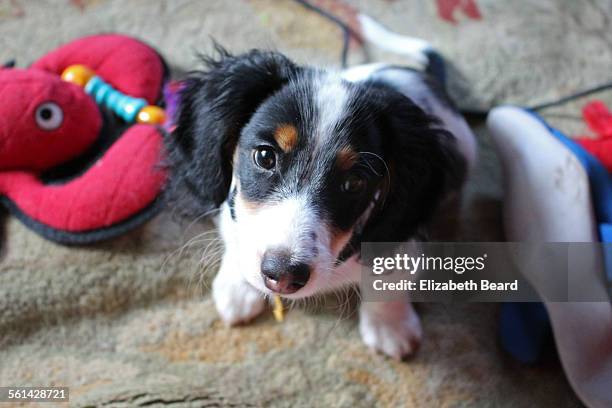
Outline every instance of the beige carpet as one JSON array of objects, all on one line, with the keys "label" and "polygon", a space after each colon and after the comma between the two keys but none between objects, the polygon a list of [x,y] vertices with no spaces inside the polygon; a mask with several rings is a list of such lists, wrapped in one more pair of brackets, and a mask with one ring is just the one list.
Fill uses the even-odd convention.
[{"label": "beige carpet", "polygon": [[[70,385],[72,406],[229,406],[454,407],[491,406],[514,407],[545,406],[580,406],[554,358],[539,367],[525,367],[510,361],[500,350],[497,335],[497,304],[443,305],[419,304],[426,337],[418,355],[407,363],[397,363],[368,352],[361,343],[356,328],[353,299],[331,297],[290,311],[284,324],[276,324],[268,313],[248,327],[225,329],[216,316],[207,287],[215,267],[215,243],[208,247],[206,268],[199,261],[213,234],[204,235],[185,246],[189,240],[211,229],[208,224],[176,219],[168,211],[137,231],[111,242],[86,248],[65,248],[46,242],[9,217],[3,217],[0,268],[0,385]],[[503,102],[530,103],[564,95],[572,90],[609,80],[612,57],[611,2],[607,0],[574,1],[570,0],[476,0],[483,18],[477,21],[458,14],[458,25],[439,19],[433,0],[348,1],[401,33],[423,36],[452,59],[463,80],[456,75],[452,79],[463,104],[484,105]],[[133,34],[156,46],[174,67],[187,70],[195,66],[194,52],[211,50],[210,35],[235,52],[253,47],[277,48],[299,61],[337,66],[341,41],[338,29],[288,0],[212,1],[80,0],[0,0],[0,61],[16,58],[21,67],[59,44],[85,34],[114,31]],[[479,128],[482,161],[469,187],[462,223],[462,238],[470,240],[500,240],[500,171],[486,134]],[[547,118],[571,134],[584,131],[578,116],[582,101],[549,112]],[[360,49],[352,47],[351,62],[364,60]]]}]

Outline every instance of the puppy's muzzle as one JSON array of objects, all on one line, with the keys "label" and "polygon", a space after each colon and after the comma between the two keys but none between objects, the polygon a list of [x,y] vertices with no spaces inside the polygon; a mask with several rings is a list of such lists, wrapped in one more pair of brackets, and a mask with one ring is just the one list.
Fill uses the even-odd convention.
[{"label": "puppy's muzzle", "polygon": [[310,276],[310,265],[302,262],[296,262],[292,261],[290,252],[286,249],[269,249],[264,254],[261,264],[261,271],[265,286],[274,292],[281,294],[290,294],[294,293],[306,285]]}]

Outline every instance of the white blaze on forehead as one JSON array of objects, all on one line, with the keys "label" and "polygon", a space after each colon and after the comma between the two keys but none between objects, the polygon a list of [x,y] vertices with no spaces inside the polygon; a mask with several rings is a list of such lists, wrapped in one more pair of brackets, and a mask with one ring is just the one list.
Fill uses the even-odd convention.
[{"label": "white blaze on forehead", "polygon": [[349,91],[339,73],[324,73],[318,80],[316,87],[315,101],[318,112],[318,121],[315,136],[317,141],[321,141],[332,136],[334,129],[344,114],[346,110],[349,97]]}]

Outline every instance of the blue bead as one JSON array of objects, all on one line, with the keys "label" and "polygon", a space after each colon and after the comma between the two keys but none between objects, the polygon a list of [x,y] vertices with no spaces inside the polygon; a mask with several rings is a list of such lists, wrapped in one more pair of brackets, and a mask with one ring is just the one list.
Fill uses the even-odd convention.
[{"label": "blue bead", "polygon": [[107,97],[109,93],[113,91],[112,87],[109,86],[111,85],[106,84],[102,84],[95,92],[95,96],[94,96],[97,103],[100,104],[104,103],[104,102]]},{"label": "blue bead", "polygon": [[97,76],[93,76],[87,83],[84,89],[86,93],[93,96],[94,95],[97,88],[100,84],[105,82],[99,77]]},{"label": "blue bead", "polygon": [[116,92],[113,92],[109,94],[106,99],[106,106],[107,106],[111,107],[116,105],[121,95],[120,94]]},{"label": "blue bead", "polygon": [[126,97],[128,98],[124,106],[123,113],[123,118],[128,122],[134,121],[138,113],[143,107],[147,105],[146,100],[129,97]]},{"label": "blue bead", "polygon": [[114,103],[106,105],[113,110],[113,111],[121,116],[120,113],[123,109],[123,107],[125,103],[125,95],[121,94],[120,92],[114,91],[113,94],[117,96],[114,99]]}]

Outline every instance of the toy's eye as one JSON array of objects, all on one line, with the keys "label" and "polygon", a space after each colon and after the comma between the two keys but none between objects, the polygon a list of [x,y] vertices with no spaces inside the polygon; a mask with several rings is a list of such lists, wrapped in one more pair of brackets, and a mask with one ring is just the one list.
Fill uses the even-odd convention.
[{"label": "toy's eye", "polygon": [[260,146],[255,149],[253,153],[253,159],[256,165],[266,170],[271,170],[275,167],[276,163],[276,156],[274,151],[271,147],[265,146]]},{"label": "toy's eye", "polygon": [[355,174],[350,174],[343,182],[341,185],[341,189],[344,193],[355,194],[361,193],[366,187],[367,183],[365,179]]},{"label": "toy's eye", "polygon": [[45,102],[38,106],[35,113],[35,119],[38,127],[44,130],[54,130],[60,127],[63,121],[63,111],[56,103],[52,102]]}]

